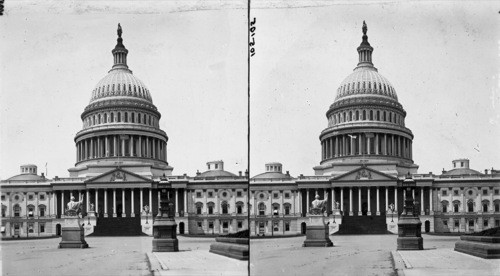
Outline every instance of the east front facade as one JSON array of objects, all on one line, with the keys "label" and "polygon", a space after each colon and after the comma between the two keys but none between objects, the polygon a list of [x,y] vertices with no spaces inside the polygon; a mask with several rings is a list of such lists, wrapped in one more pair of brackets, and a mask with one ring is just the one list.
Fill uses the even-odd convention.
[{"label": "east front facade", "polygon": [[22,165],[20,174],[1,181],[2,237],[38,237],[60,235],[61,227],[64,223],[66,206],[72,199],[83,202],[82,215],[86,235],[151,235],[153,222],[159,211],[160,192],[158,187],[167,185],[171,190],[169,197],[175,204],[175,216],[178,234],[213,235],[233,233],[248,229],[247,200],[248,172],[234,174],[224,170],[224,162],[220,160],[207,162],[207,171],[192,176],[172,174],[173,168],[167,160],[168,135],[160,127],[161,114],[153,102],[151,93],[144,83],[133,74],[127,63],[128,51],[123,43],[122,28],[118,25],[116,45],[112,51],[113,64],[107,75],[99,81],[92,91],[90,101],[81,114],[82,128],[75,136],[76,164],[69,170],[69,177],[46,178],[44,174],[38,174],[38,167],[32,164]]},{"label": "east front facade", "polygon": [[422,223],[422,232],[470,232],[500,226],[500,171],[492,169],[482,173],[469,168],[469,160],[465,158],[452,160],[453,168],[440,174],[418,173],[418,168],[413,159],[413,133],[405,124],[406,112],[398,99],[395,89],[388,79],[380,74],[372,61],[373,48],[368,41],[367,26],[363,24],[362,41],[357,49],[359,61],[353,72],[345,78],[336,91],[336,96],[326,113],[328,125],[320,134],[321,158],[319,165],[314,167],[315,176],[298,175],[294,177],[287,171],[283,174],[283,165],[278,162],[266,163],[264,172],[253,176],[250,180],[250,231],[253,236],[290,235],[305,234],[310,206],[316,195],[329,201],[326,211],[330,234],[372,234],[397,233],[398,218],[403,210],[405,191],[399,188],[404,180],[408,178],[415,180],[417,187],[412,195],[418,209]]}]

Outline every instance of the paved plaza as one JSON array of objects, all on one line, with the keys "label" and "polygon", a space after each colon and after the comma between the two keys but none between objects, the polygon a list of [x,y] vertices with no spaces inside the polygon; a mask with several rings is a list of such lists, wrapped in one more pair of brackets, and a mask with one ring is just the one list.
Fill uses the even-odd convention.
[{"label": "paved plaza", "polygon": [[330,236],[335,247],[301,247],[305,237],[301,237],[251,240],[251,260],[250,267],[251,275],[310,275],[314,273],[314,275],[427,275],[500,275],[500,260],[487,260],[453,251],[455,242],[459,240],[459,237],[423,235],[425,251],[396,251],[396,243],[397,235],[343,235],[341,236]]},{"label": "paved plaza", "polygon": [[172,253],[151,253],[152,247],[152,237],[140,236],[142,237],[85,237],[90,247],[86,249],[57,249],[60,238],[32,240],[6,241],[1,241],[1,253],[2,275],[181,275],[247,275],[248,262],[235,260],[208,252],[210,244],[214,242],[214,238],[201,238],[179,237],[179,246],[180,252]]}]

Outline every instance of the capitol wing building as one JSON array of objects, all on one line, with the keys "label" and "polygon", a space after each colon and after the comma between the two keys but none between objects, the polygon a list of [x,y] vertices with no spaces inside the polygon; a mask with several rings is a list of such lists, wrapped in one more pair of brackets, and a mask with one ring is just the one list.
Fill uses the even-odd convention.
[{"label": "capitol wing building", "polygon": [[83,126],[74,139],[76,147],[76,165],[69,169],[69,177],[48,179],[42,174],[38,176],[37,165],[22,165],[20,174],[0,182],[1,188],[2,222],[2,237],[34,237],[60,235],[67,203],[74,197],[76,201],[83,200],[82,216],[85,222],[85,235],[131,235],[152,234],[152,224],[159,211],[160,192],[157,186],[161,183],[167,183],[174,189],[171,198],[175,203],[175,219],[178,225],[177,230],[178,234],[221,234],[237,232],[248,228],[247,198],[248,182],[247,172],[235,174],[225,171],[223,161],[207,162],[207,171],[192,177],[186,175],[172,176],[173,167],[167,162],[168,135],[158,127],[161,115],[154,104],[149,90],[142,81],[133,75],[127,64],[128,51],[123,44],[122,30],[119,25],[117,43],[113,51],[113,66],[106,76],[98,82],[92,92],[90,101],[81,115]]},{"label": "capitol wing building", "polygon": [[317,195],[328,200],[327,210],[330,234],[370,234],[397,233],[398,216],[403,210],[405,192],[397,188],[405,178],[411,177],[416,181],[417,187],[413,195],[419,209],[423,232],[470,232],[500,226],[500,171],[492,169],[483,173],[470,169],[468,159],[453,160],[453,169],[438,174],[417,174],[418,165],[413,162],[412,147],[413,133],[405,124],[406,113],[396,94],[396,90],[388,80],[378,72],[372,61],[373,48],[368,41],[367,28],[364,23],[362,41],[357,50],[360,60],[352,73],[346,77],[337,90],[335,99],[326,113],[329,125],[320,133],[321,149],[321,162],[314,169],[316,175],[292,177],[289,172],[283,173],[282,164],[277,162],[265,164],[265,172],[250,178],[250,231],[252,235],[289,235],[304,234],[309,220],[307,216],[310,204]]}]

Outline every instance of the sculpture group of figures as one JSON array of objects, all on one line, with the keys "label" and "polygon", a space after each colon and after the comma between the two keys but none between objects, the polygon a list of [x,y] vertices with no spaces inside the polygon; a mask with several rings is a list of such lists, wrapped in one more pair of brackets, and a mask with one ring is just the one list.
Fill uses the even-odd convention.
[{"label": "sculpture group of figures", "polygon": [[81,200],[77,202],[76,200],[75,202],[75,197],[71,195],[70,202],[68,202],[66,211],[66,215],[71,216],[78,216],[81,212],[82,207],[83,203],[84,196],[82,194],[81,198],[80,196]]}]

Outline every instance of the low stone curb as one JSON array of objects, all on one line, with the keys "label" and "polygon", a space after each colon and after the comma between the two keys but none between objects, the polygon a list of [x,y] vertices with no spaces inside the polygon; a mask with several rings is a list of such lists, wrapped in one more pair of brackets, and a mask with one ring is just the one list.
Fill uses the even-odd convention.
[{"label": "low stone curb", "polygon": [[411,268],[411,264],[410,266],[409,263],[405,262],[402,256],[396,251],[391,251],[391,255],[393,263],[394,268],[396,271],[398,276],[404,276],[404,270],[408,268]]}]

